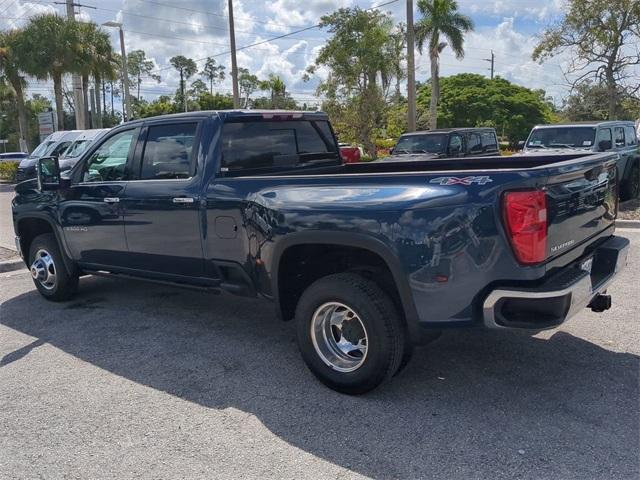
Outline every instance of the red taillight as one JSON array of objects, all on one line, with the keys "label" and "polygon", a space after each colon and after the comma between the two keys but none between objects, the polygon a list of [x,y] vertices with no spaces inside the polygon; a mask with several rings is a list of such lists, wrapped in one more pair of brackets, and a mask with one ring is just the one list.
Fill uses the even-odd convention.
[{"label": "red taillight", "polygon": [[506,229],[516,256],[519,262],[525,264],[532,264],[539,263],[545,260],[547,252],[547,219],[546,196],[544,192],[539,190],[519,191],[506,193],[504,197],[504,216],[506,224]]}]

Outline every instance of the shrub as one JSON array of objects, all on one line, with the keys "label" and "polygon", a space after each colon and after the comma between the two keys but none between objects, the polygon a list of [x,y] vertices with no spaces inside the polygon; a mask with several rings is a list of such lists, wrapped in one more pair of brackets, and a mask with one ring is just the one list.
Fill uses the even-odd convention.
[{"label": "shrub", "polygon": [[7,161],[3,161],[5,162],[0,162],[0,179],[5,180],[12,182],[16,182],[16,176],[19,162]]},{"label": "shrub", "polygon": [[375,143],[379,150],[380,149],[387,149],[387,150],[395,146],[397,139],[391,139],[393,138],[388,139],[381,138],[377,139],[376,139]]}]

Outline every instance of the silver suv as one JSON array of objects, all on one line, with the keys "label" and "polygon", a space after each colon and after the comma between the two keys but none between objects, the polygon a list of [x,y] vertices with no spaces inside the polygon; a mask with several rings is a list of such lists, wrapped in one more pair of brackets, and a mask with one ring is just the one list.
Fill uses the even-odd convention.
[{"label": "silver suv", "polygon": [[534,127],[524,145],[523,154],[542,153],[565,153],[590,151],[594,152],[613,151],[617,152],[619,156],[618,165],[618,176],[620,196],[622,200],[640,197],[640,154],[636,129],[633,121],[594,121],[570,124],[554,125],[540,125]]}]

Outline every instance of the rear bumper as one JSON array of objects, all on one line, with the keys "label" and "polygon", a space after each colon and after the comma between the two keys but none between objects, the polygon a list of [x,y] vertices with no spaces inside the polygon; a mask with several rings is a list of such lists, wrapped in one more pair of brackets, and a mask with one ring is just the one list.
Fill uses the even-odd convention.
[{"label": "rear bumper", "polygon": [[[589,305],[595,297],[604,292],[619,271],[626,266],[629,247],[629,239],[612,236],[592,253],[567,266],[540,285],[530,288],[499,288],[490,292],[483,304],[483,320],[486,327],[494,329],[525,329],[542,330],[556,327]],[[592,257],[592,265],[589,272],[582,266]]]}]

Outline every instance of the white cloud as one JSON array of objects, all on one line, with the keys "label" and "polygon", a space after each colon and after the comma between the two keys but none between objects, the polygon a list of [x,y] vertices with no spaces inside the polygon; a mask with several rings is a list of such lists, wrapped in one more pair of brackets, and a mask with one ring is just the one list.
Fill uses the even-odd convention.
[{"label": "white cloud", "polygon": [[[496,26],[480,28],[468,34],[465,38],[465,58],[461,61],[457,60],[448,46],[443,52],[441,59],[441,76],[447,76],[465,72],[490,75],[490,59],[492,49],[495,55],[495,74],[513,82],[530,88],[543,89],[559,103],[561,98],[567,94],[567,90],[562,73],[562,57],[555,58],[541,65],[531,59],[531,55],[536,44],[536,36],[520,33],[514,26],[514,17],[502,19]],[[424,81],[429,77],[430,73],[428,54],[417,56],[417,79]]]},{"label": "white cloud", "polygon": [[[142,94],[150,99],[162,93],[172,94],[178,86],[178,73],[169,66],[169,59],[176,54],[196,59],[218,54],[216,60],[230,70],[229,46],[226,1],[187,0],[101,0],[93,3],[98,9],[81,9],[81,19],[90,18],[98,24],[114,19],[124,23],[127,50],[142,49],[161,68],[162,82],[144,81]],[[447,48],[442,57],[442,75],[449,75],[466,71],[488,75],[488,63],[482,60],[489,57],[491,47],[496,52],[496,73],[521,84],[535,88],[544,88],[558,97],[567,93],[561,85],[564,81],[556,59],[541,66],[531,61],[530,57],[535,41],[534,35],[561,12],[565,0],[459,0],[460,9],[477,21],[477,30],[467,36],[465,60],[459,62]],[[236,42],[239,47],[259,42],[279,34],[317,23],[320,17],[342,7],[357,5],[366,9],[385,0],[234,0]],[[308,65],[312,64],[327,35],[326,31],[313,29],[238,52],[238,64],[265,79],[270,73],[282,76],[289,91],[302,96],[311,96],[320,78],[325,78],[328,72],[321,67],[310,83],[304,83],[301,78]],[[46,11],[64,13],[64,6],[15,0],[15,7],[5,11],[0,18],[0,27],[9,28],[21,25],[29,14]],[[399,1],[382,7],[384,11],[391,12],[396,22],[405,20],[405,1]],[[429,59],[418,57],[418,80],[425,80],[429,75]],[[220,92],[231,92],[231,82],[227,74],[227,80],[217,87]],[[109,29],[115,50],[119,52],[119,42],[116,29]]]},{"label": "white cloud", "polygon": [[473,14],[479,14],[490,15],[498,17],[520,17],[534,19],[541,22],[550,20],[560,14],[566,5],[566,0],[458,0],[461,9],[468,11]]}]

